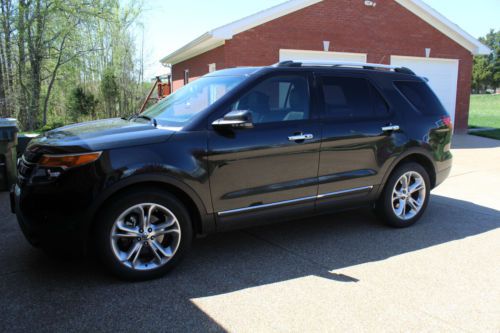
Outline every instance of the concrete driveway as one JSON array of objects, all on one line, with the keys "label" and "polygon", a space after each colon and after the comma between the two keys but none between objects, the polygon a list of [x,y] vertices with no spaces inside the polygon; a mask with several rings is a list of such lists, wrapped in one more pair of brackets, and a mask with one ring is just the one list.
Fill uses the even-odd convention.
[{"label": "concrete driveway", "polygon": [[500,332],[500,141],[458,135],[455,139],[455,169],[446,183],[434,191],[429,209],[420,223],[409,229],[396,230],[380,225],[368,211],[358,211],[216,235],[197,241],[192,252],[179,268],[163,279],[144,283],[131,284],[118,281],[107,275],[93,261],[69,263],[51,259],[28,245],[8,209],[8,195],[0,194],[0,331],[157,331],[236,331],[240,332],[329,331],[369,332],[378,331],[440,331]]}]

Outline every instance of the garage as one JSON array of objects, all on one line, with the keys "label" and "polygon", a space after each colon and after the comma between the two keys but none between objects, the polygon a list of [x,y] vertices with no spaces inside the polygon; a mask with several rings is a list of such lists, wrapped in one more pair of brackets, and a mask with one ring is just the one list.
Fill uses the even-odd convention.
[{"label": "garage", "polygon": [[454,123],[455,121],[455,115],[457,94],[459,63],[459,59],[443,59],[419,57],[391,56],[391,64],[393,65],[410,68],[418,75],[426,78],[429,84],[441,101],[443,105],[450,115]]},{"label": "garage", "polygon": [[474,56],[491,53],[490,49],[421,0],[378,0],[374,1],[354,0],[289,0],[281,4],[209,31],[162,59],[161,64],[172,68],[174,90],[208,73],[211,68],[221,69],[244,66],[267,66],[286,60],[298,60],[364,62],[408,67],[421,76],[426,77],[454,121],[456,132],[466,132],[468,128],[468,117]]},{"label": "garage", "polygon": [[336,52],[320,51],[298,50],[294,50],[280,49],[280,61],[293,60],[298,60],[327,61],[359,62],[367,63],[367,55],[359,53]]}]

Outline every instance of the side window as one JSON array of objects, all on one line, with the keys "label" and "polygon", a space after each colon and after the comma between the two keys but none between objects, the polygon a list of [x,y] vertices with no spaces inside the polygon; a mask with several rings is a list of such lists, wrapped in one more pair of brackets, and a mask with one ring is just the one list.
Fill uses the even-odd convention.
[{"label": "side window", "polygon": [[278,76],[267,79],[258,84],[245,94],[232,106],[231,110],[249,110],[252,114],[254,124],[308,119],[310,111],[308,81],[304,76],[290,75],[286,76]]},{"label": "side window", "polygon": [[322,78],[323,86],[323,90],[325,109],[325,116],[330,119],[349,120],[379,118],[386,117],[389,113],[389,109],[385,101],[376,89],[372,85],[369,81],[363,78],[341,77],[331,77],[325,76]]},{"label": "side window", "polygon": [[446,114],[444,108],[439,100],[426,83],[422,82],[414,81],[400,81],[394,83],[398,89],[414,107],[424,115],[433,115]]},{"label": "side window", "polygon": [[370,87],[372,99],[372,105],[374,113],[375,118],[383,118],[388,116],[390,112],[387,104],[383,97],[380,94],[370,83],[368,83]]}]

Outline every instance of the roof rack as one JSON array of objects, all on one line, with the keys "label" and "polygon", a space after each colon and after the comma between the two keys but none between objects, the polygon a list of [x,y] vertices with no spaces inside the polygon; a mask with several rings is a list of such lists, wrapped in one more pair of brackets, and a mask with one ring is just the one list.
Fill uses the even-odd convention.
[{"label": "roof rack", "polygon": [[359,67],[365,69],[373,69],[371,70],[379,69],[392,70],[396,72],[405,74],[416,75],[411,69],[404,67],[400,67],[391,65],[379,64],[356,62],[328,61],[327,60],[289,60],[283,61],[275,65],[277,67],[294,67],[317,66],[340,67]]}]

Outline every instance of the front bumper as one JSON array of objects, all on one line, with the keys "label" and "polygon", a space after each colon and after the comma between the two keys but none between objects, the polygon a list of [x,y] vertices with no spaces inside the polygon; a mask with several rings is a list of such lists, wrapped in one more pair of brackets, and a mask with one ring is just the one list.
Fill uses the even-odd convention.
[{"label": "front bumper", "polygon": [[14,214],[16,213],[15,200],[15,191],[16,185],[11,186],[11,187],[9,195],[10,199],[10,208],[12,213]]},{"label": "front bumper", "polygon": [[39,212],[27,211],[23,204],[26,199],[21,188],[17,185],[12,187],[10,194],[11,208],[16,215],[18,223],[25,237],[32,246],[37,247],[41,247],[45,249],[61,251],[70,255],[82,255],[86,252],[87,234],[84,227],[86,221],[87,215],[83,213],[76,215],[68,216],[55,211],[49,215],[44,212]]}]

